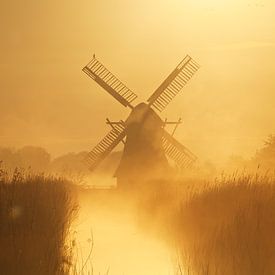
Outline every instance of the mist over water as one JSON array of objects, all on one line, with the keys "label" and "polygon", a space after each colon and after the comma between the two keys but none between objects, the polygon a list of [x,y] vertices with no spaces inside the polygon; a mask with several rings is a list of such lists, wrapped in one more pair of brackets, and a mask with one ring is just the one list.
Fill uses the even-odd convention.
[{"label": "mist over water", "polygon": [[[78,253],[82,253],[78,263],[81,266],[90,253],[91,257],[84,269],[87,272],[93,270],[94,274],[112,274],[116,275],[125,274],[138,275],[142,274],[147,275],[164,275],[175,274],[174,256],[171,250],[164,241],[146,230],[139,224],[137,212],[135,208],[134,195],[131,201],[131,198],[117,194],[117,190],[90,190],[85,194],[80,195],[80,211],[79,216],[74,226],[78,243]],[[93,243],[93,249],[91,253],[91,240]]]}]

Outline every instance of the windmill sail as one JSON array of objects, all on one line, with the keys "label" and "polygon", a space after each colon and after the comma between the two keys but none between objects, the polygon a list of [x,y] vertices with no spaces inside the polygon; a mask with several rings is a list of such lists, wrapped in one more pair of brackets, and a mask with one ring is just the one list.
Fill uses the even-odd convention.
[{"label": "windmill sail", "polygon": [[118,144],[121,140],[122,141],[125,136],[125,130],[124,123],[122,122],[119,124],[114,125],[112,130],[96,145],[92,151],[88,153],[85,159],[91,171],[93,171],[109,154]]},{"label": "windmill sail", "polygon": [[90,77],[94,80],[103,88],[123,105],[126,107],[128,106],[132,108],[131,102],[137,98],[137,95],[133,92],[127,87],[104,66],[95,58],[93,58],[82,70]]},{"label": "windmill sail", "polygon": [[163,143],[163,147],[167,156],[173,160],[180,168],[187,168],[192,166],[192,164],[196,161],[197,157],[190,151],[184,146],[180,143],[168,133],[164,130],[163,135],[162,141]]},{"label": "windmill sail", "polygon": [[199,66],[191,57],[187,55],[171,74],[170,74],[160,86],[151,96],[148,100],[150,106],[152,106],[160,112],[164,110],[165,108],[180,91],[187,83],[192,77],[199,68]]}]

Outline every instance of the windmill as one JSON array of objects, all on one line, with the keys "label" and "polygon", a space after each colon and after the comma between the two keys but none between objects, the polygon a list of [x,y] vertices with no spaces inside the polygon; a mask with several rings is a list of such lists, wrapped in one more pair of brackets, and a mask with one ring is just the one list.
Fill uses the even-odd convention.
[{"label": "windmill", "polygon": [[[173,137],[175,130],[181,122],[181,119],[175,122],[163,121],[156,112],[161,113],[188,82],[199,68],[199,66],[188,54],[148,99],[146,103],[140,103],[134,106],[133,103],[138,96],[125,85],[102,64],[97,59],[94,55],[92,60],[83,68],[83,71],[119,102],[124,106],[132,109],[129,117],[125,120],[114,122],[107,119],[107,124],[111,126],[111,131],[86,155],[86,161],[91,171],[95,170],[98,166],[111,152],[120,142],[124,142],[124,152],[118,169],[116,175],[119,183],[131,179],[136,178],[140,175],[147,177],[144,175],[154,174],[152,170],[165,172],[168,168],[167,156],[180,168],[189,168],[197,159],[195,155],[183,145]],[[168,133],[165,129],[166,124],[174,124],[175,128],[172,134]]]}]

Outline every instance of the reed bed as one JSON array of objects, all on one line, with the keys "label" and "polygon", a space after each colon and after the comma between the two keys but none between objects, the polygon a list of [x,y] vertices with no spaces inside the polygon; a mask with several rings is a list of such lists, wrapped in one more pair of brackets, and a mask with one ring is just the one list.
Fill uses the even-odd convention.
[{"label": "reed bed", "polygon": [[31,275],[43,275],[68,274],[73,264],[71,263],[73,248],[68,239],[71,223],[76,216],[77,210],[77,204],[75,199],[69,182],[64,179],[40,174],[35,174],[17,169],[16,168],[12,174],[0,168],[0,273],[7,275],[22,275],[26,274]]},{"label": "reed bed", "polygon": [[143,191],[139,201],[139,211],[146,220],[146,226],[150,225],[153,234],[165,239],[172,250],[176,251],[177,259],[179,263],[178,274],[191,275],[275,275],[275,175],[271,173],[261,175],[257,173],[253,174],[244,173],[240,175],[236,173],[230,176],[224,175],[210,183],[194,182],[190,185],[185,182],[163,183],[160,188],[153,188],[151,193],[145,196]]}]

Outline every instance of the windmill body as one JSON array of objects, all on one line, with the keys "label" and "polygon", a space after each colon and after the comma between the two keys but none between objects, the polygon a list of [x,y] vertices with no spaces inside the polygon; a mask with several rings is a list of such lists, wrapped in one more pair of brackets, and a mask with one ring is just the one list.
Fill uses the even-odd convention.
[{"label": "windmill body", "polygon": [[125,122],[126,141],[120,163],[115,175],[117,179],[118,186],[125,188],[133,186],[133,184],[137,185],[142,182],[147,182],[154,179],[162,178],[169,173],[171,169],[169,166],[162,144],[163,129],[164,123],[154,110],[144,103],[139,103],[132,111],[130,115]]},{"label": "windmill body", "polygon": [[138,182],[151,180],[169,174],[170,170],[166,156],[173,161],[180,168],[190,168],[196,159],[195,155],[173,137],[174,132],[170,135],[165,128],[166,124],[176,124],[176,128],[180,122],[168,122],[161,119],[157,112],[162,112],[171,101],[181,90],[198,70],[199,66],[190,56],[186,56],[149,98],[146,103],[140,103],[134,107],[133,102],[138,96],[133,92],[116,77],[103,65],[95,57],[82,70],[125,107],[129,107],[132,111],[126,121],[112,122],[107,118],[107,123],[112,127],[111,131],[88,153],[86,160],[92,172],[101,163],[120,142],[124,143],[124,149],[121,161],[115,175],[117,177],[119,186],[130,186]]}]

